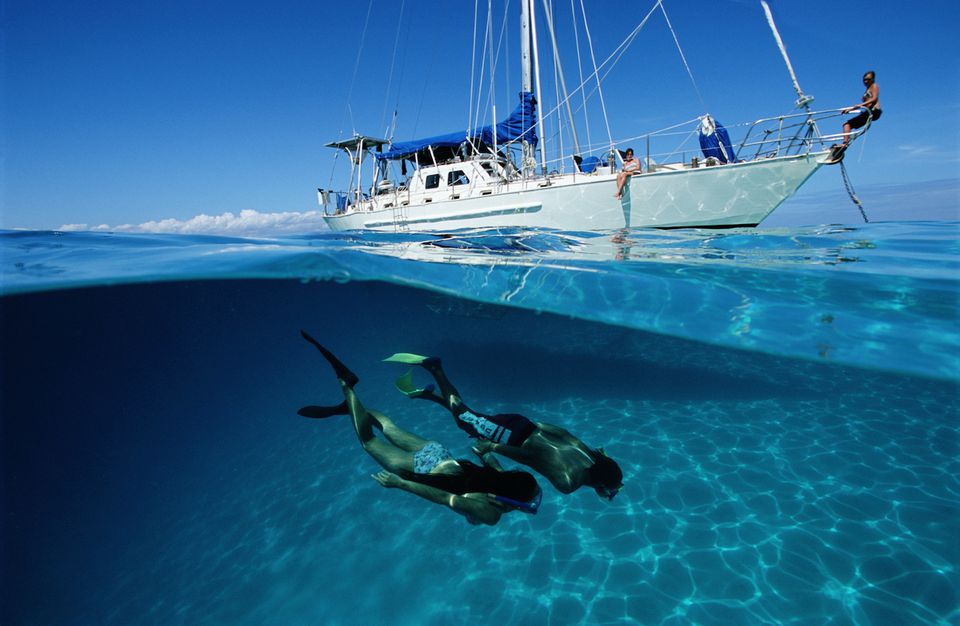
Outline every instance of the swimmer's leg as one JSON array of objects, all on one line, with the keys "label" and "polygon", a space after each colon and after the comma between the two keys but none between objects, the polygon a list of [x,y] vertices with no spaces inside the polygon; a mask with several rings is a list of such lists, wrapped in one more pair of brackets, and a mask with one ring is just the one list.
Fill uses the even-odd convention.
[{"label": "swimmer's leg", "polygon": [[[463,402],[459,392],[449,380],[442,368],[441,360],[437,357],[427,357],[406,353],[398,353],[384,360],[390,362],[399,362],[414,365],[419,365],[428,371],[434,378],[440,389],[440,395],[429,393],[420,393],[412,397],[424,398],[435,402],[448,409],[456,417],[468,409]],[[397,381],[399,389],[401,381],[405,380],[406,375]],[[424,389],[420,392],[428,392],[428,389]]]},{"label": "swimmer's leg", "polygon": [[336,415],[349,415],[363,449],[385,469],[392,472],[413,471],[413,454],[387,442],[376,438],[373,430],[374,426],[380,427],[380,423],[363,405],[353,389],[359,378],[330,352],[304,331],[300,331],[304,338],[315,346],[332,366],[340,383],[344,396],[344,402],[334,407],[309,406],[301,409],[298,413],[307,417],[320,418]]},{"label": "swimmer's leg", "polygon": [[388,440],[397,447],[409,452],[417,452],[430,442],[424,439],[399,427],[388,417],[379,411],[368,409],[368,413],[372,415],[377,425]]},{"label": "swimmer's leg", "polygon": [[374,437],[373,426],[381,427],[381,423],[377,419],[374,414],[364,407],[354,391],[346,382],[341,382],[347,407],[359,440],[365,451],[385,469],[394,473],[401,472],[412,473],[414,468],[413,459],[413,452]]},{"label": "swimmer's leg", "polygon": [[316,347],[332,367],[338,379],[342,380],[349,388],[355,386],[359,381],[358,377],[328,350],[319,343],[305,331],[301,330],[301,336]]},{"label": "swimmer's leg", "polygon": [[422,388],[418,388],[413,381],[413,369],[408,369],[405,373],[396,379],[395,385],[400,392],[410,398],[414,398],[429,399],[433,401],[442,403],[442,400],[433,393],[436,385],[430,384]]}]

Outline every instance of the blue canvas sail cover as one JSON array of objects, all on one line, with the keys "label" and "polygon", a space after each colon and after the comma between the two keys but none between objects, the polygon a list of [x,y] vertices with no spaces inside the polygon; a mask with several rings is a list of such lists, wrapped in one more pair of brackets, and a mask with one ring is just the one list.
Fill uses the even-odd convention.
[{"label": "blue canvas sail cover", "polygon": [[729,136],[725,128],[708,114],[702,118],[699,130],[699,141],[704,157],[716,157],[721,163],[736,162],[735,153],[732,148]]},{"label": "blue canvas sail cover", "polygon": [[536,100],[531,92],[520,92],[520,103],[507,119],[493,126],[489,125],[475,129],[409,141],[392,143],[389,149],[377,154],[377,158],[383,160],[395,160],[412,158],[416,154],[431,147],[435,150],[439,148],[457,149],[469,136],[475,144],[494,145],[494,133],[496,133],[496,144],[501,145],[521,138],[536,146],[538,139],[535,130]]}]

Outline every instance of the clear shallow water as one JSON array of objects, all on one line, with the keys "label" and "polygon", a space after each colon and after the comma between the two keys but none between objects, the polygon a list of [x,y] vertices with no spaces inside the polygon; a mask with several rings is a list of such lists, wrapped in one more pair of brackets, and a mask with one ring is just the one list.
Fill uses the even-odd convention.
[{"label": "clear shallow water", "polygon": [[[406,234],[362,238],[330,235],[275,241],[187,237],[22,233],[3,235],[3,368],[4,582],[2,623],[219,623],[371,624],[623,624],[948,624],[958,620],[959,522],[956,225],[914,223],[784,231],[580,233],[467,233],[445,238]],[[304,327],[320,338],[360,373],[362,398],[400,423],[467,456],[470,443],[438,407],[404,399],[391,388],[399,370],[379,360],[398,350],[440,355],[469,402],[486,411],[513,411],[563,426],[617,458],[626,470],[626,489],[611,505],[584,491],[563,497],[548,486],[538,516],[509,515],[495,528],[473,528],[453,513],[371,481],[376,465],[362,453],[346,420],[307,421],[294,414],[304,404],[333,402],[338,391],[326,367],[296,332]]]},{"label": "clear shallow water", "polygon": [[799,229],[691,230],[669,231],[638,230],[598,233],[504,230],[469,231],[443,236],[418,233],[357,235],[325,233],[297,238],[259,240],[202,236],[12,232],[0,233],[4,294],[79,286],[215,278],[293,278],[301,280],[378,281],[420,288],[486,304],[503,304],[750,350],[956,379],[960,338],[957,328],[960,224],[954,222],[874,223],[857,228],[833,226]]}]

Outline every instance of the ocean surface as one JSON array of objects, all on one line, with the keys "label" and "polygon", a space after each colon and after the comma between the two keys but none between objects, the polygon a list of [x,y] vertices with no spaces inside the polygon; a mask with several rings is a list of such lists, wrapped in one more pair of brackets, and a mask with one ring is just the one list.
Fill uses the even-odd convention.
[{"label": "ocean surface", "polygon": [[[299,237],[263,238],[0,231],[2,419],[2,624],[321,624],[325,625],[568,624],[957,624],[960,620],[960,308],[960,223],[888,222],[863,225],[719,231],[625,231],[594,233],[514,230],[356,235],[324,232]],[[307,420],[295,414],[303,404],[336,404],[342,396],[328,366],[299,335],[304,328],[359,373],[358,395],[406,428],[468,458],[471,442],[439,406],[402,397],[392,385],[404,368],[381,360],[397,351],[437,355],[471,407],[490,413],[514,412],[563,427],[619,461],[626,487],[610,504],[586,488],[563,496],[546,482],[539,514],[509,513],[494,527],[477,527],[445,508],[375,482],[376,463],[362,451],[348,419]]]}]

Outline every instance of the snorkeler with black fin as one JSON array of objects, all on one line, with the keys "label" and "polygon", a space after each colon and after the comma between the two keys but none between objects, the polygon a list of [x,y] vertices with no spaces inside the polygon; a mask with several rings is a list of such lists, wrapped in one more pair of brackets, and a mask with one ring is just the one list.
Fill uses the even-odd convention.
[{"label": "snorkeler with black fin", "polygon": [[[533,514],[538,510],[542,493],[534,477],[525,471],[503,471],[494,460],[478,465],[466,459],[455,459],[442,445],[403,430],[381,412],[365,408],[354,391],[360,379],[327,349],[305,332],[301,331],[302,336],[317,348],[334,370],[344,396],[344,402],[331,406],[305,406],[297,414],[317,419],[340,415],[349,415],[362,446],[385,470],[371,476],[384,487],[403,489],[430,501],[448,507],[467,518],[470,523],[495,525],[504,513],[517,510]],[[374,427],[383,433],[383,438],[375,437]]]},{"label": "snorkeler with black fin", "polygon": [[568,494],[583,486],[592,487],[601,498],[612,500],[623,487],[623,475],[620,466],[604,452],[603,448],[593,449],[564,429],[550,424],[535,422],[519,414],[505,414],[489,415],[472,410],[463,401],[459,392],[447,378],[439,358],[398,352],[384,361],[423,367],[434,379],[440,391],[436,394],[434,384],[418,389],[413,383],[412,368],[396,380],[397,388],[410,398],[427,399],[444,407],[452,414],[458,426],[470,436],[481,440],[474,449],[479,454],[493,452],[530,467],[548,479],[559,492]]}]

